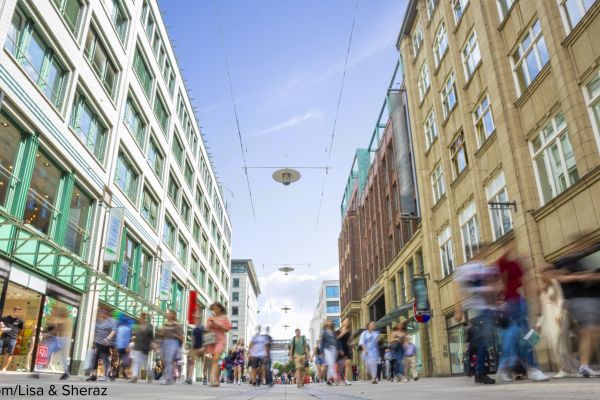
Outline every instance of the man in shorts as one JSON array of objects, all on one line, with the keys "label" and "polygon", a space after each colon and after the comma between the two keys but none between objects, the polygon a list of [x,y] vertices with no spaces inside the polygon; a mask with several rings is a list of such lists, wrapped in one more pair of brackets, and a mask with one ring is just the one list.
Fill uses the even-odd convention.
[{"label": "man in shorts", "polygon": [[187,359],[186,380],[184,381],[188,384],[192,384],[193,380],[192,378],[193,374],[196,364],[197,360],[204,360],[204,356],[205,352],[203,345],[203,341],[204,327],[202,323],[202,309],[196,317],[195,322],[195,327],[192,332],[192,348],[188,350]]},{"label": "man in shorts", "polygon": [[290,361],[294,361],[295,365],[296,373],[296,383],[298,388],[303,387],[304,385],[304,377],[307,358],[309,352],[309,348],[307,342],[305,338],[301,333],[300,329],[295,329],[295,335],[292,339],[289,355]]},{"label": "man in shorts", "polygon": [[0,355],[7,354],[7,359],[3,365],[2,372],[4,373],[12,361],[14,351],[19,333],[24,328],[24,323],[21,318],[22,314],[22,309],[19,307],[14,307],[12,314],[5,316],[1,319],[2,333],[0,340]]},{"label": "man in shorts", "polygon": [[267,355],[266,352],[266,340],[265,336],[261,334],[260,326],[259,325],[257,332],[253,337],[249,346],[249,360],[248,365],[251,369],[251,382],[253,386],[259,386],[262,378],[263,372],[264,360]]}]

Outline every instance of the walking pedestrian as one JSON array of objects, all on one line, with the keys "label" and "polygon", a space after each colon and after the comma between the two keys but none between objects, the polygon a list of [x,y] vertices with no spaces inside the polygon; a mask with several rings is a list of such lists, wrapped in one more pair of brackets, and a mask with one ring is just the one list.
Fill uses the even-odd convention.
[{"label": "walking pedestrian", "polygon": [[270,353],[271,353],[272,338],[270,334],[270,329],[267,325],[265,335],[265,351],[266,353],[264,361],[265,377],[265,384],[272,388],[273,385],[273,380],[271,364],[271,357]]},{"label": "walking pedestrian", "polygon": [[406,382],[403,359],[404,355],[404,339],[407,335],[407,331],[408,321],[404,317],[400,317],[393,330],[391,334],[390,347],[394,354],[395,363],[394,378],[399,382],[401,381]]},{"label": "walking pedestrian", "polygon": [[377,384],[377,363],[380,358],[379,349],[379,345],[380,335],[379,331],[375,330],[375,322],[372,321],[367,324],[367,329],[360,334],[359,344],[362,349],[362,356],[366,366],[368,374],[370,375],[373,384]]},{"label": "walking pedestrian", "polygon": [[192,385],[195,368],[198,360],[204,360],[205,350],[203,341],[204,327],[202,324],[202,311],[201,309],[195,318],[195,326],[192,332],[192,340],[191,347],[187,354],[186,383]]},{"label": "walking pedestrian", "polygon": [[6,315],[0,320],[0,324],[2,327],[2,334],[0,338],[0,357],[5,354],[7,355],[6,359],[3,364],[1,372],[5,373],[12,360],[18,337],[20,332],[24,327],[24,322],[22,319],[22,308],[18,307],[14,307],[12,313],[13,314]]},{"label": "walking pedestrian", "polygon": [[499,275],[497,267],[486,265],[479,257],[484,249],[481,245],[478,255],[458,269],[458,273],[455,279],[457,283],[457,292],[456,296],[459,300],[455,310],[455,319],[460,322],[463,320],[463,309],[479,315],[472,320],[474,331],[474,339],[477,349],[477,361],[475,371],[475,383],[488,384],[494,384],[495,380],[487,376],[486,366],[485,362],[488,355],[488,350],[494,334],[495,307]]},{"label": "walking pedestrian", "polygon": [[502,339],[502,355],[499,366],[498,374],[504,382],[512,381],[511,370],[519,363],[527,369],[527,374],[532,381],[546,381],[550,378],[537,368],[537,364],[534,357],[533,348],[530,343],[522,339],[529,331],[527,302],[521,294],[524,288],[522,284],[523,270],[521,263],[516,258],[512,257],[512,246],[508,245],[505,251],[497,262],[498,268],[502,282],[502,293],[505,303],[505,316],[508,321],[508,326],[503,330]]},{"label": "walking pedestrian", "polygon": [[266,356],[266,338],[261,333],[261,328],[259,325],[256,333],[251,340],[249,347],[249,356],[248,367],[251,368],[251,374],[250,383],[254,386],[259,386],[262,379],[264,364],[264,360]]},{"label": "walking pedestrian", "polygon": [[391,369],[392,360],[392,356],[393,352],[391,350],[387,345],[385,348],[384,356],[385,368],[385,379],[389,380],[393,380],[393,372]]},{"label": "walking pedestrian", "polygon": [[183,341],[183,330],[181,324],[176,320],[177,316],[175,310],[169,310],[166,315],[167,319],[157,335],[160,340],[160,347],[162,355],[163,369],[162,376],[160,382],[161,385],[170,385],[174,383],[175,377],[174,371],[175,363]]},{"label": "walking pedestrian", "polygon": [[326,320],[321,338],[321,343],[324,350],[325,360],[327,367],[327,385],[331,385],[334,383],[339,384],[339,378],[337,370],[338,345],[334,329],[333,321],[329,320]]},{"label": "walking pedestrian", "polygon": [[351,328],[351,320],[348,318],[344,318],[342,321],[341,326],[336,335],[337,340],[339,345],[340,356],[339,357],[341,366],[343,370],[344,374],[344,385],[351,385],[352,375],[352,371],[351,367],[352,363],[352,351],[350,341],[352,335]]},{"label": "walking pedestrian", "polygon": [[213,315],[207,319],[206,328],[214,334],[214,343],[206,345],[206,352],[212,355],[211,374],[211,386],[216,387],[220,386],[220,380],[218,364],[220,357],[225,349],[226,341],[225,333],[231,329],[231,324],[226,315],[226,309],[221,303],[215,302],[209,307]]},{"label": "walking pedestrian", "polygon": [[416,366],[416,354],[417,350],[416,346],[412,341],[411,335],[406,335],[404,339],[403,348],[404,349],[403,356],[404,368],[405,374],[407,381],[412,374],[412,378],[416,381],[418,380],[418,372]]},{"label": "walking pedestrian", "polygon": [[95,355],[90,376],[85,381],[97,381],[97,377],[98,361],[102,361],[104,375],[98,380],[105,381],[108,379],[111,368],[110,357],[111,359],[111,350],[114,344],[114,339],[116,332],[117,324],[115,320],[109,316],[108,311],[102,308],[99,308],[96,320],[93,347],[95,351]]},{"label": "walking pedestrian", "polygon": [[[48,353],[47,357],[48,363],[54,356],[59,355],[64,371],[59,380],[65,380],[69,378],[69,367],[67,350],[69,345],[70,338],[68,332],[69,321],[68,316],[68,310],[64,307],[56,307],[56,305],[51,316],[52,321],[46,328],[42,341],[48,347]],[[36,365],[36,369],[43,369],[47,367],[47,365]],[[39,373],[34,375],[37,378],[39,378]]]},{"label": "walking pedestrian", "polygon": [[241,385],[242,381],[242,376],[245,359],[245,353],[246,353],[243,339],[239,339],[236,344],[234,348],[234,361],[233,365],[234,369],[234,384]]},{"label": "walking pedestrian", "polygon": [[304,380],[305,370],[307,362],[307,357],[309,353],[309,347],[306,339],[304,335],[301,335],[301,331],[298,327],[295,331],[295,335],[292,340],[289,352],[289,356],[290,360],[294,362],[296,371],[296,383],[298,388],[303,387],[304,385]]},{"label": "walking pedestrian", "polygon": [[322,383],[325,379],[325,362],[322,345],[319,338],[316,343],[316,347],[313,351],[313,361],[316,367],[316,382]]},{"label": "walking pedestrian", "polygon": [[124,364],[126,358],[128,357],[127,350],[130,343],[131,342],[132,332],[131,324],[129,319],[125,314],[121,314],[118,319],[118,324],[116,329],[115,342],[115,346],[118,352],[118,368],[116,372],[117,379],[122,373],[123,377],[127,378],[125,370],[126,366]]},{"label": "walking pedestrian", "polygon": [[148,382],[152,382],[152,374],[148,372],[148,358],[154,339],[154,328],[148,321],[148,314],[143,311],[140,315],[140,320],[138,325],[135,330],[135,336],[133,348],[133,368],[130,383],[136,383],[139,378],[141,370],[147,371],[146,372]]}]

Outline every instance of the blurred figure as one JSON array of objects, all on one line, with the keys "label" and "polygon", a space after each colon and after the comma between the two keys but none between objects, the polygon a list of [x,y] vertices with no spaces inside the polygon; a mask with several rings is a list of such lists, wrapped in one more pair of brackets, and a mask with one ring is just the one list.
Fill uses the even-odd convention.
[{"label": "blurred figure", "polygon": [[107,380],[109,375],[110,367],[110,363],[111,349],[113,345],[117,326],[116,321],[110,317],[107,310],[99,308],[96,320],[93,347],[95,351],[95,356],[92,371],[90,376],[85,381],[97,381],[97,373],[98,361],[102,360],[104,375],[100,380]]},{"label": "blurred figure", "polygon": [[258,325],[256,334],[253,337],[249,345],[249,356],[248,367],[251,368],[251,374],[250,383],[254,386],[260,386],[262,372],[264,365],[264,359],[266,355],[266,348],[265,337],[261,333],[261,327]]},{"label": "blurred figure", "polygon": [[339,382],[339,378],[336,369],[337,364],[338,348],[337,340],[335,335],[333,321],[329,319],[325,321],[323,332],[320,340],[324,350],[325,359],[327,366],[327,385],[331,385],[335,382],[337,385]]},{"label": "blurred figure", "polygon": [[193,381],[194,371],[198,360],[204,360],[204,354],[205,352],[203,340],[204,331],[204,327],[202,323],[202,319],[203,309],[200,309],[195,319],[195,326],[192,332],[192,348],[188,351],[187,358],[186,378],[185,382],[192,385]]},{"label": "blurred figure", "polygon": [[[138,381],[140,372],[142,369],[147,371],[148,360],[148,356],[150,352],[154,338],[154,333],[153,326],[148,323],[148,317],[147,313],[143,312],[140,315],[140,322],[135,331],[135,337],[133,349],[133,367],[131,380],[128,382],[135,383]],[[152,381],[151,378],[152,374],[147,373],[148,381]]]},{"label": "blurred figure", "polygon": [[231,324],[226,315],[225,316],[226,310],[222,303],[216,302],[209,307],[213,315],[207,319],[206,328],[215,334],[215,343],[206,346],[206,352],[212,355],[211,376],[212,381],[211,386],[216,387],[220,386],[220,372],[218,364],[220,357],[225,349],[226,341],[225,333],[231,329]]},{"label": "blurred figure", "polygon": [[[304,335],[301,335],[300,329],[295,329],[295,335],[292,339],[289,357],[290,357],[290,361],[294,361],[295,365],[296,373],[296,383],[298,388],[303,387],[304,385],[304,378],[305,370],[307,362],[307,358],[309,354],[309,347],[306,339]],[[335,341],[335,334],[334,339]]]},{"label": "blurred figure", "polygon": [[343,318],[340,328],[336,334],[336,337],[338,342],[340,355],[339,358],[339,362],[344,374],[344,381],[345,385],[351,385],[351,377],[352,351],[350,343],[349,344],[352,333],[351,330],[351,320],[348,318]]},{"label": "blurred figure", "polygon": [[[70,339],[67,326],[69,325],[68,312],[65,307],[59,307],[54,309],[52,316],[52,322],[46,328],[42,341],[48,347],[48,352],[47,359],[49,363],[53,356],[59,353],[64,370],[63,375],[58,379],[64,380],[69,378],[68,368],[69,369],[67,349],[68,349]],[[47,365],[36,365],[36,369],[43,369],[47,367]],[[33,375],[39,379],[39,372]]]},{"label": "blurred figure", "polygon": [[554,270],[549,269],[545,271],[546,279],[555,279],[561,286],[566,302],[567,309],[571,317],[576,323],[579,336],[579,374],[584,377],[598,375],[590,368],[590,363],[594,354],[599,355],[600,325],[600,243],[590,243],[586,236],[576,238],[574,249],[572,253],[561,258],[554,263]]},{"label": "blurred figure", "polygon": [[273,379],[271,365],[271,359],[270,354],[271,350],[272,338],[270,334],[270,329],[267,325],[265,335],[265,351],[266,353],[264,361],[265,375],[265,384],[271,387],[273,384]]},{"label": "blurred figure", "polygon": [[181,325],[176,320],[176,312],[173,310],[169,310],[166,315],[167,319],[157,335],[160,339],[160,345],[164,370],[161,377],[160,384],[172,385],[175,379],[174,369],[174,365],[176,361],[179,349],[183,342],[183,330]]},{"label": "blurred figure", "polygon": [[521,263],[512,255],[513,251],[512,245],[508,245],[502,255],[497,262],[498,269],[502,283],[502,293],[505,303],[505,314],[508,324],[502,333],[502,355],[499,366],[498,375],[506,382],[513,381],[511,374],[512,369],[520,362],[527,369],[527,374],[532,381],[546,381],[550,378],[537,368],[532,345],[527,341],[522,339],[530,329],[528,322],[528,305],[522,294],[524,290],[522,280],[524,273]]},{"label": "blurred figure", "polygon": [[398,382],[402,381],[406,382],[407,380],[405,376],[403,359],[404,355],[404,347],[403,345],[404,339],[407,335],[407,331],[408,321],[404,317],[400,317],[393,330],[391,334],[390,347],[394,354],[395,363],[394,374],[393,372],[395,378]]},{"label": "blurred figure", "polygon": [[123,364],[128,356],[127,350],[131,341],[132,335],[132,331],[131,324],[129,319],[125,314],[121,314],[118,319],[118,323],[116,331],[115,340],[115,346],[118,352],[118,368],[115,377],[118,378],[122,374],[124,378],[127,378],[125,369],[128,366]]},{"label": "blurred figure", "polygon": [[316,346],[313,352],[313,360],[315,364],[316,368],[316,381],[322,383],[325,379],[325,361],[320,339],[317,339]]},{"label": "blurred figure", "polygon": [[245,353],[246,353],[243,339],[239,339],[236,344],[234,350],[234,383],[235,384],[241,385],[242,381],[242,376],[245,359]]},{"label": "blurred figure", "polygon": [[403,342],[404,354],[404,359],[403,357],[405,375],[408,381],[412,371],[412,377],[416,382],[418,379],[418,374],[416,366],[416,354],[417,350],[416,346],[412,341],[411,335],[406,335]]},{"label": "blurred figure", "polygon": [[392,357],[393,353],[390,348],[386,345],[384,354],[385,368],[385,379],[389,380],[393,380],[392,361]]},{"label": "blurred figure", "polygon": [[463,319],[463,309],[469,311],[471,315],[478,315],[471,319],[474,331],[473,340],[477,348],[477,361],[475,369],[475,383],[486,384],[494,384],[495,380],[487,376],[486,366],[485,362],[494,333],[495,309],[499,276],[497,267],[487,265],[479,257],[484,249],[483,245],[476,256],[458,269],[456,279],[457,289],[456,297],[458,301],[455,311],[455,319],[460,323]]},{"label": "blurred figure", "polygon": [[14,307],[12,313],[8,315],[4,315],[0,321],[0,324],[2,333],[0,339],[0,357],[6,353],[7,357],[0,372],[5,373],[13,358],[14,350],[16,346],[18,337],[21,331],[24,327],[24,322],[22,318],[22,308],[18,307]]},{"label": "blurred figure", "polygon": [[377,363],[380,358],[379,349],[379,345],[380,335],[379,331],[375,330],[375,322],[372,321],[367,324],[367,329],[360,334],[359,344],[362,349],[362,356],[367,368],[368,374],[370,375],[373,384],[377,384]]}]

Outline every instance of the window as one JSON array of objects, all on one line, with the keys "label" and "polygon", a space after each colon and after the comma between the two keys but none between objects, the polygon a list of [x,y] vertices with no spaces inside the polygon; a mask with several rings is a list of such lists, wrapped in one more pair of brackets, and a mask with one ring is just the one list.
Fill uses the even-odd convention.
[{"label": "window", "polygon": [[453,72],[451,72],[444,84],[444,85],[440,94],[444,113],[444,119],[446,119],[454,108],[457,102],[455,82],[455,77]]},{"label": "window", "polygon": [[428,19],[431,19],[435,10],[437,6],[438,0],[426,0],[426,5],[428,17]]},{"label": "window", "polygon": [[462,241],[464,252],[464,258],[465,262],[473,258],[479,247],[479,238],[476,217],[476,207],[474,202],[471,202],[459,212],[459,221]]},{"label": "window", "polygon": [[104,157],[107,129],[104,124],[100,121],[98,114],[92,108],[86,97],[78,91],[74,99],[72,112],[71,116],[70,125],[84,145],[91,151],[98,160],[102,162]]},{"label": "window", "polygon": [[435,113],[432,107],[424,123],[424,128],[426,143],[426,148],[429,149],[433,143],[437,138],[438,134],[436,125],[435,120]]},{"label": "window", "polygon": [[489,136],[495,131],[495,127],[491,108],[488,95],[486,95],[477,106],[473,112],[474,123],[479,147],[484,143]]},{"label": "window", "polygon": [[0,208],[8,208],[8,196],[10,183],[16,178],[15,163],[18,157],[21,139],[21,133],[7,117],[3,112],[0,115]]},{"label": "window", "polygon": [[442,276],[445,277],[451,274],[454,270],[453,252],[452,247],[451,235],[451,231],[449,226],[448,226],[438,234],[438,240],[441,262],[442,272]]},{"label": "window", "polygon": [[432,188],[433,194],[433,200],[434,204],[438,202],[445,193],[444,180],[442,167],[441,162],[435,166],[433,171],[431,175]]},{"label": "window", "polygon": [[424,63],[421,69],[419,76],[418,84],[419,90],[420,101],[424,101],[423,100],[428,91],[430,87],[430,81],[428,64]]},{"label": "window", "polygon": [[178,260],[185,266],[187,266],[187,261],[188,243],[184,240],[182,236],[179,236],[178,240],[177,255]]},{"label": "window", "polygon": [[155,139],[151,137],[148,148],[147,153],[147,159],[152,169],[159,178],[160,179],[162,175],[163,168],[164,162],[164,157]]},{"label": "window", "polygon": [[124,116],[124,122],[127,127],[136,140],[137,143],[142,147],[144,146],[146,130],[146,123],[143,118],[141,113],[129,97],[127,100]]},{"label": "window", "polygon": [[203,267],[205,266],[200,266],[199,279],[198,281],[201,286],[204,287],[206,280],[206,269]]},{"label": "window", "polygon": [[441,23],[435,34],[434,43],[433,50],[434,48],[434,57],[436,64],[436,69],[440,65],[441,61],[446,53],[448,48],[448,41],[444,23]]},{"label": "window", "polygon": [[34,227],[42,233],[48,235],[50,234],[51,222],[59,212],[58,208],[59,189],[62,179],[62,172],[43,152],[37,152],[29,189],[27,197],[23,219],[25,223]]},{"label": "window", "polygon": [[136,265],[135,264],[135,254],[139,244],[133,240],[133,238],[126,232],[123,244],[122,254],[118,271],[116,274],[115,279],[120,284],[129,288],[133,286]]},{"label": "window", "polygon": [[194,219],[193,227],[193,231],[192,235],[194,240],[199,244],[200,244],[200,235],[201,227],[200,222],[196,219]]},{"label": "window", "polygon": [[497,4],[499,16],[500,21],[503,21],[508,14],[511,8],[515,1],[516,0],[497,0]]},{"label": "window", "polygon": [[170,250],[174,251],[175,247],[175,226],[168,217],[165,221],[163,228],[163,243],[165,243]]},{"label": "window", "polygon": [[541,24],[537,19],[527,32],[525,36],[520,42],[516,50],[512,55],[511,60],[517,88],[520,94],[527,89],[527,88],[536,77],[549,60],[549,57],[544,38],[541,31]]},{"label": "window", "polygon": [[455,23],[458,24],[461,20],[465,10],[469,2],[469,0],[452,0],[452,6]]},{"label": "window", "polygon": [[159,203],[155,196],[151,193],[147,187],[145,186],[142,199],[141,214],[144,219],[155,229],[157,228]]},{"label": "window", "polygon": [[17,8],[12,18],[8,31],[7,39],[5,45],[7,49],[17,60],[28,75],[55,107],[60,108],[62,104],[63,94],[63,88],[65,87],[67,71],[59,60],[54,52],[41,36],[33,22],[28,18]]},{"label": "window", "polygon": [[54,2],[58,8],[59,12],[63,18],[69,28],[71,32],[76,33],[82,8],[83,8],[80,0],[54,0]]},{"label": "window", "polygon": [[471,77],[481,60],[481,56],[475,31],[472,31],[465,44],[461,52],[462,58],[465,74],[467,80]]},{"label": "window", "polygon": [[208,256],[208,237],[204,234],[202,234],[201,250],[205,256]]},{"label": "window", "polygon": [[149,294],[150,284],[150,280],[152,269],[153,257],[145,251],[141,251],[141,255],[140,270],[137,276],[138,288],[137,293],[143,297],[148,298]]},{"label": "window", "polygon": [[466,168],[468,164],[465,145],[464,140],[464,136],[463,132],[460,132],[450,145],[450,156],[454,174],[454,178],[458,177]]},{"label": "window", "polygon": [[333,313],[339,313],[340,311],[340,306],[339,301],[327,301],[326,304],[326,313],[330,314]]},{"label": "window", "polygon": [[339,286],[326,286],[326,297],[329,298],[338,298],[340,295],[339,290]]},{"label": "window", "polygon": [[235,306],[233,306],[232,309],[232,316],[235,316],[239,315],[239,307]]},{"label": "window", "polygon": [[498,239],[512,230],[512,218],[509,206],[506,204],[509,200],[504,173],[500,171],[486,186],[486,196],[489,203],[498,203],[496,204],[490,204],[489,209],[493,236],[494,240]]},{"label": "window", "polygon": [[191,207],[188,201],[182,196],[182,198],[180,210],[181,214],[180,214],[186,225],[189,225],[190,217],[190,211]]},{"label": "window", "polygon": [[132,203],[136,203],[138,182],[139,175],[134,168],[132,164],[124,154],[121,151],[118,156],[117,164],[114,181],[117,186],[122,190]]},{"label": "window", "polygon": [[122,0],[109,0],[105,3],[109,10],[110,19],[116,31],[120,41],[124,43],[126,38],[128,23],[128,18],[124,10],[123,11]]},{"label": "window", "polygon": [[587,101],[597,142],[599,147],[598,149],[600,152],[600,71],[597,71],[592,78],[587,84],[584,89],[586,100]]},{"label": "window", "polygon": [[193,168],[189,162],[187,160],[185,164],[184,177],[187,183],[191,190],[193,187]]},{"label": "window", "polygon": [[90,25],[85,45],[85,54],[91,65],[94,72],[108,92],[112,98],[117,78],[117,69],[113,62],[110,58],[105,46],[100,40],[94,27]]},{"label": "window", "polygon": [[579,180],[579,176],[572,147],[570,143],[566,122],[563,114],[559,113],[556,117],[554,117],[530,143],[531,154],[533,159],[541,201],[543,205]]},{"label": "window", "polygon": [[412,37],[413,55],[415,58],[418,54],[421,47],[423,43],[423,31],[420,22],[416,22],[414,30]]},{"label": "window", "polygon": [[235,288],[239,288],[240,286],[240,279],[238,278],[233,278],[232,283],[232,287]]},{"label": "window", "polygon": [[167,111],[166,107],[161,97],[157,94],[155,98],[153,110],[155,115],[162,130],[165,135],[168,133],[169,115]]},{"label": "window", "polygon": [[133,68],[140,83],[147,97],[150,98],[153,81],[153,77],[147,64],[141,53],[141,49],[137,48],[134,57],[133,64]]},{"label": "window", "polygon": [[168,195],[175,205],[178,205],[180,186],[175,177],[172,171],[169,175],[169,180],[167,190]]},{"label": "window", "polygon": [[567,25],[567,32],[573,29],[579,22],[596,1],[597,0],[559,0],[562,10],[563,10]]},{"label": "window", "polygon": [[239,301],[239,292],[232,292],[232,301],[236,301],[235,302]]},{"label": "window", "polygon": [[175,134],[172,144],[172,152],[174,157],[179,165],[182,166],[184,161],[184,150],[183,145],[178,136],[176,135]]}]

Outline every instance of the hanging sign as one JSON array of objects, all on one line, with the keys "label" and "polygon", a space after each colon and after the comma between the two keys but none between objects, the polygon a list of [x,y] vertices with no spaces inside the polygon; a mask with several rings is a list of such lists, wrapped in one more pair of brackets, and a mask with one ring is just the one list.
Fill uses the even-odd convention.
[{"label": "hanging sign", "polygon": [[413,285],[415,300],[413,306],[414,316],[416,321],[421,323],[425,323],[429,321],[431,317],[431,312],[429,303],[428,298],[426,277],[413,277]]},{"label": "hanging sign", "polygon": [[170,261],[163,261],[160,284],[159,287],[159,299],[165,301],[170,300],[171,296],[171,289],[172,267],[173,263]]},{"label": "hanging sign", "polygon": [[117,262],[119,257],[122,233],[123,231],[124,208],[111,208],[108,221],[106,241],[105,245],[104,260],[106,262]]}]

